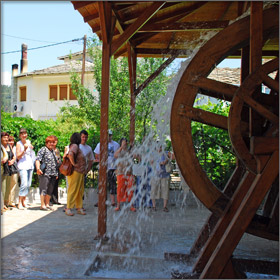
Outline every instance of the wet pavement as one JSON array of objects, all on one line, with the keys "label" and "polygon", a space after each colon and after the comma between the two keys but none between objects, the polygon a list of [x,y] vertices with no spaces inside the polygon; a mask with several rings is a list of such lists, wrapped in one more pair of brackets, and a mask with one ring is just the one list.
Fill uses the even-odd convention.
[{"label": "wet pavement", "polygon": [[[34,195],[27,210],[14,209],[6,212],[1,216],[1,254],[2,258],[1,267],[2,279],[12,278],[21,279],[56,279],[60,278],[75,279],[114,278],[170,278],[172,269],[190,271],[192,267],[191,262],[187,265],[164,260],[164,253],[168,252],[179,253],[188,253],[206,220],[210,214],[208,210],[195,200],[190,192],[184,202],[181,192],[175,192],[168,206],[170,211],[167,213],[162,211],[162,201],[158,205],[156,213],[150,209],[142,209],[134,213],[123,207],[120,212],[115,212],[113,207],[109,205],[107,213],[107,229],[109,241],[103,242],[93,239],[97,234],[97,228],[98,208],[94,207],[97,196],[89,192],[85,197],[84,205],[87,215],[83,216],[76,214],[72,217],[66,216],[63,211],[64,205],[53,205],[54,211],[40,211],[39,195]],[[279,257],[279,243],[245,234],[234,253],[235,256],[278,261]],[[61,203],[66,204],[66,195],[60,198]]]}]

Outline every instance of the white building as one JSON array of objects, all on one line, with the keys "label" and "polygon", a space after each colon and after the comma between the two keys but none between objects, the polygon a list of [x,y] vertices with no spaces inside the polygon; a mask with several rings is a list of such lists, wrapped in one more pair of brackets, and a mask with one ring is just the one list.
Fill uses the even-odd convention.
[{"label": "white building", "polygon": [[[70,73],[75,72],[81,74],[82,69],[81,52],[72,55],[72,59],[69,61],[69,56],[59,57],[58,59],[64,60],[64,63],[60,65],[54,66],[40,70],[36,70],[31,72],[27,72],[27,54],[21,61],[21,73],[17,75],[17,65],[13,65],[12,84],[12,111],[16,112],[16,116],[31,116],[34,120],[55,119],[57,114],[62,106],[67,102],[71,105],[77,105],[78,103],[75,96],[72,91],[71,86]],[[97,96],[98,94],[95,88],[92,69],[93,63],[89,61],[85,61],[84,86]]]}]

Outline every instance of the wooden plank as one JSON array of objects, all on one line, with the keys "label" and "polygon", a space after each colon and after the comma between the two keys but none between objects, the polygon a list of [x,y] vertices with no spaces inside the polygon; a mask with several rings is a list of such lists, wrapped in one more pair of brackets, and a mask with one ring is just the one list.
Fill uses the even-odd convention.
[{"label": "wooden plank", "polygon": [[98,238],[105,238],[107,229],[107,208],[106,204],[107,196],[107,170],[108,148],[108,131],[109,109],[110,76],[111,41],[112,23],[111,17],[112,13],[111,8],[111,4],[107,2],[98,2],[100,17],[100,21],[102,33],[103,42],[102,49],[102,73],[101,96],[100,137],[100,153],[99,176],[99,183],[98,190],[99,188],[98,207]]},{"label": "wooden plank", "polygon": [[142,13],[133,24],[130,25],[120,37],[113,42],[112,47],[112,54],[113,54],[135,34],[151,17],[166,3],[161,1],[159,2],[154,2],[150,7],[146,9],[145,13]]},{"label": "wooden plank", "polygon": [[221,98],[227,100],[232,100],[233,97],[235,93],[235,91],[240,87],[229,84],[211,79],[203,77],[199,77],[199,79],[195,79],[187,83],[189,84],[208,91],[214,95],[215,92],[217,98]]},{"label": "wooden plank", "polygon": [[134,92],[135,96],[136,96],[145,88],[162,72],[165,68],[173,62],[176,57],[177,56],[172,56],[166,60],[159,68],[144,81]]},{"label": "wooden plank", "polygon": [[179,111],[178,112],[179,115],[184,116],[194,121],[197,121],[201,123],[210,125],[219,128],[226,130],[228,129],[228,118],[224,116],[220,115],[200,109],[185,105],[182,104]]},{"label": "wooden plank", "polygon": [[251,153],[255,155],[263,155],[272,154],[274,151],[279,150],[279,138],[271,137],[251,137],[250,150]]},{"label": "wooden plank", "polygon": [[109,108],[109,100],[110,78],[109,80],[110,72],[110,45],[103,42],[102,53],[102,75],[101,98],[101,113],[100,120],[101,118],[100,129],[100,153],[99,176],[99,181],[98,214],[98,237],[104,237],[106,233],[107,229],[107,208],[106,204],[107,196],[107,169],[108,147],[108,130]]},{"label": "wooden plank", "polygon": [[137,58],[134,50],[129,43],[127,43],[128,57],[129,74],[130,86],[130,134],[129,132],[130,138],[130,145],[133,146],[135,138],[135,112],[136,100],[136,96],[134,92],[136,87],[136,68]]},{"label": "wooden plank", "polygon": [[273,261],[260,260],[239,258],[233,257],[232,260],[233,265],[238,267],[243,271],[254,273],[257,273],[273,275],[279,275],[279,262]]},{"label": "wooden plank", "polygon": [[111,4],[108,2],[99,1],[98,3],[99,11],[100,24],[101,28],[102,40],[104,44],[109,44],[110,39],[109,36],[111,28],[111,17],[112,13],[111,8]]},{"label": "wooden plank", "polygon": [[[243,47],[241,51],[241,79],[240,83],[242,86],[242,84],[245,79],[249,74],[250,70],[250,59],[249,61],[250,53],[250,47],[248,46],[244,47]],[[239,1],[238,3],[240,3]]]},{"label": "wooden plank", "polygon": [[176,55],[177,57],[184,56],[189,56],[190,54],[190,50],[182,49],[161,49],[163,48],[159,49],[141,48],[136,48],[135,50],[138,56],[139,55],[147,54],[152,55],[156,54],[163,55],[171,55],[169,56]]},{"label": "wooden plank", "polygon": [[237,210],[236,210],[229,225],[228,225],[214,251],[201,274],[201,278],[214,279],[219,277],[226,264],[240,240],[246,230],[264,197],[273,182],[279,173],[279,157],[278,152],[274,152],[261,175],[257,175],[253,183],[249,189]]},{"label": "wooden plank", "polygon": [[[240,98],[244,99],[242,100],[249,105],[251,109],[252,109],[256,112],[257,112],[263,117],[271,122],[277,126],[278,126],[279,122],[279,117],[272,112],[264,106],[251,97],[246,95],[244,95]],[[259,126],[259,123],[258,124]]]},{"label": "wooden plank", "polygon": [[250,73],[254,72],[254,71],[262,65],[262,56],[263,34],[263,2],[261,1],[252,1],[251,4],[251,8],[250,29]]},{"label": "wooden plank", "polygon": [[[99,18],[99,13],[95,13],[84,17],[84,22],[87,23],[92,20],[94,20],[98,18]],[[100,28],[99,29],[100,31]]]},{"label": "wooden plank", "polygon": [[90,5],[95,3],[97,1],[72,1],[73,5],[75,10],[77,10],[81,8],[85,8]]},{"label": "wooden plank", "polygon": [[217,247],[225,231],[226,231],[242,201],[250,187],[256,177],[254,174],[247,171],[246,173],[240,182],[235,193],[234,194],[231,200],[231,202],[228,206],[223,215],[217,224],[211,235],[211,236],[205,245],[202,251],[193,268],[193,272],[202,272],[211,256],[214,251]]},{"label": "wooden plank", "polygon": [[172,32],[178,31],[199,30],[218,29],[222,29],[228,26],[229,22],[228,20],[217,20],[215,21],[208,21],[188,22],[182,22],[166,23],[168,24],[162,23],[157,23],[147,24],[142,27],[138,32],[140,33],[143,32],[167,32],[174,31]]},{"label": "wooden plank", "polygon": [[189,6],[180,8],[166,14],[164,14],[155,18],[151,20],[151,23],[158,23],[163,20],[166,21],[170,18],[171,22],[175,22],[179,20],[180,19],[182,19],[188,15],[192,13],[196,10],[207,4],[207,1],[198,1],[200,2],[195,2],[195,3]]},{"label": "wooden plank", "polygon": [[[262,56],[263,34],[263,1],[256,2],[258,1],[252,1],[251,4],[250,28],[250,73],[252,73],[258,69],[262,64]],[[252,136],[261,134],[261,130],[259,124],[261,121],[260,117],[250,107],[249,111],[250,111],[249,117],[250,115],[249,124],[249,135]],[[261,85],[255,91],[255,95],[260,95],[261,91]]]},{"label": "wooden plank", "polygon": [[267,75],[265,73],[261,72],[261,76],[264,84],[274,91],[274,92],[278,92],[279,94],[279,81],[278,79],[276,80],[273,79]]},{"label": "wooden plank", "polygon": [[230,258],[224,268],[222,272],[221,273],[220,278],[223,279],[245,279],[247,278],[245,273],[242,273],[236,270],[233,265],[231,258]]}]

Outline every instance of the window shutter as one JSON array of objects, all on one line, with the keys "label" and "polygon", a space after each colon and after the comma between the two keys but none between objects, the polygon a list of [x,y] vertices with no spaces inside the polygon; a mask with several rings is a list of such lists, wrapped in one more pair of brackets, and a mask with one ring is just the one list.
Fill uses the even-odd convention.
[{"label": "window shutter", "polygon": [[20,87],[20,99],[21,103],[22,101],[26,101],[27,100],[26,93],[26,86],[22,86],[24,87]]},{"label": "window shutter", "polygon": [[72,100],[77,100],[77,98],[74,94],[72,90],[71,85],[69,86],[70,90],[70,94],[69,99]]},{"label": "window shutter", "polygon": [[57,86],[55,85],[51,86],[49,86],[50,92],[50,98],[48,99],[53,100],[51,99],[56,100],[57,100]]},{"label": "window shutter", "polygon": [[67,100],[67,85],[60,85],[59,88],[59,92],[60,92],[59,96],[59,100]]}]

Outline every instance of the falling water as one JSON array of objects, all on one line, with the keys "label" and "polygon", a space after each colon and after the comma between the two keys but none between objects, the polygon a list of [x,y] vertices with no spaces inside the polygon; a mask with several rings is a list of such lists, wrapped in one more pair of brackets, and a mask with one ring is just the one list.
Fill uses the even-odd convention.
[{"label": "falling water", "polygon": [[[151,127],[149,135],[144,139],[142,143],[133,147],[131,153],[135,155],[141,155],[141,163],[135,166],[147,172],[150,165],[150,173],[140,182],[138,194],[133,197],[131,203],[138,202],[139,206],[136,213],[129,211],[131,204],[128,203],[121,206],[121,211],[117,212],[113,212],[112,216],[108,215],[107,226],[107,234],[110,240],[105,243],[101,241],[95,246],[99,253],[90,265],[86,274],[94,277],[119,278],[171,278],[171,270],[178,270],[187,272],[191,271],[191,264],[188,265],[172,261],[168,261],[164,260],[164,252],[185,252],[187,242],[172,229],[171,222],[177,220],[180,225],[180,218],[187,216],[182,203],[186,198],[188,192],[178,191],[178,195],[172,200],[172,205],[179,205],[183,211],[173,211],[171,206],[169,214],[162,212],[162,200],[157,201],[158,212],[161,211],[160,216],[155,219],[155,216],[151,209],[145,206],[146,184],[147,180],[155,176],[156,163],[159,156],[158,149],[162,145],[163,151],[166,146],[166,139],[170,139],[170,116],[172,103],[176,90],[178,84],[187,66],[198,50],[203,44],[216,34],[216,32],[203,33],[203,35],[197,41],[192,43],[193,47],[193,51],[185,61],[181,63],[181,67],[168,86],[166,94],[158,100],[153,109]],[[191,230],[188,231],[186,226],[186,236],[190,236],[194,237],[197,233],[195,233]],[[197,206],[202,207],[199,202],[195,200]],[[192,245],[190,239],[188,246]],[[200,222],[202,227],[203,221]]]}]

